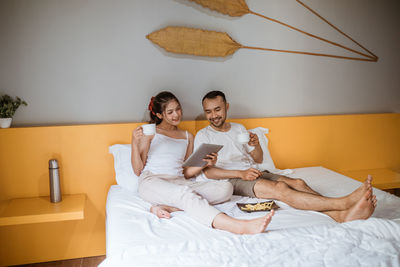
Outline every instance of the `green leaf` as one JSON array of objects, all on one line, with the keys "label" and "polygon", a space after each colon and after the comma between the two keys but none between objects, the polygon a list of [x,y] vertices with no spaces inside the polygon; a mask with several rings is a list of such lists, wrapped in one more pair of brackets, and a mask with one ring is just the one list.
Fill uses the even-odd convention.
[{"label": "green leaf", "polygon": [[0,96],[0,118],[12,118],[16,111],[19,107],[22,104],[26,106],[27,106],[27,103],[17,96],[15,100],[13,98],[8,95],[5,94],[5,95]]}]

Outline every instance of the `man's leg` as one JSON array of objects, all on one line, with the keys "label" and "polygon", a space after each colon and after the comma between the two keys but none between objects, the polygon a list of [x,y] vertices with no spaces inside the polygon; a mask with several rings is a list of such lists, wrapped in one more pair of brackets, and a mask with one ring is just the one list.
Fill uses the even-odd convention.
[{"label": "man's leg", "polygon": [[287,184],[292,188],[298,191],[309,193],[317,195],[321,195],[320,194],[312,189],[307,185],[305,181],[299,178],[291,178],[281,175],[274,174],[266,171],[262,172],[261,178],[277,181],[285,182]]},{"label": "man's leg", "polygon": [[294,189],[298,191],[309,193],[317,195],[321,195],[319,193],[310,188],[304,180],[297,178],[290,178],[285,176],[281,176],[276,180],[284,182]]},{"label": "man's leg", "polygon": [[254,193],[257,198],[274,199],[282,201],[295,208],[306,210],[322,211],[343,210],[349,209],[351,207],[358,201],[371,185],[371,180],[369,177],[365,183],[348,196],[337,198],[331,198],[295,190],[283,181],[273,181],[265,179],[258,179],[255,183],[253,189]]}]

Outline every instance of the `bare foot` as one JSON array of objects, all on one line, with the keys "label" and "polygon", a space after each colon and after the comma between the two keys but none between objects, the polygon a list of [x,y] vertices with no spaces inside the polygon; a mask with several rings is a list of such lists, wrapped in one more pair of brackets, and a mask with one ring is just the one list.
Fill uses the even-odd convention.
[{"label": "bare foot", "polygon": [[345,196],[346,202],[344,203],[346,203],[343,207],[343,209],[348,209],[355,205],[358,201],[365,193],[365,192],[371,188],[372,188],[371,182],[372,184],[372,179],[373,179],[371,175],[368,175],[367,179],[366,179],[362,185],[346,197]]},{"label": "bare foot", "polygon": [[364,219],[368,219],[371,216],[375,209],[377,200],[376,201],[376,196],[372,194],[372,188],[369,188],[364,194],[355,205],[346,211],[345,212],[343,221],[346,222],[354,220]]},{"label": "bare foot", "polygon": [[171,218],[171,212],[180,211],[180,209],[173,207],[172,207],[165,205],[158,205],[156,206],[151,206],[150,211],[152,213],[158,217],[159,218],[163,218],[167,219]]},{"label": "bare foot", "polygon": [[375,209],[377,205],[377,200],[375,195],[373,195],[372,202],[374,206]]},{"label": "bare foot", "polygon": [[250,220],[242,220],[242,228],[240,232],[240,234],[255,234],[264,232],[271,220],[275,212],[274,210],[271,210],[271,212],[265,216],[258,218]]},{"label": "bare foot", "polygon": [[161,206],[153,206],[150,208],[150,212],[154,214],[159,218],[164,218],[168,219],[171,218],[171,214],[164,208]]},{"label": "bare foot", "polygon": [[164,205],[155,205],[157,206],[153,206],[150,208],[150,212],[154,214],[158,217],[161,218],[165,218],[169,219],[171,216],[171,214],[170,213],[178,211],[183,211],[180,209],[175,207]]}]

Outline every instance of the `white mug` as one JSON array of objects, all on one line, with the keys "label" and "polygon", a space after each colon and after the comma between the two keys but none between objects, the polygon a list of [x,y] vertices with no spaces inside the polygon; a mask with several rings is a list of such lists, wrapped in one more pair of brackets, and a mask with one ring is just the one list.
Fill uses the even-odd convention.
[{"label": "white mug", "polygon": [[143,134],[146,135],[154,135],[156,132],[156,124],[145,124],[141,126],[143,130]]},{"label": "white mug", "polygon": [[250,138],[249,133],[247,132],[243,133],[241,133],[237,135],[237,141],[240,143],[245,144],[249,142]]}]

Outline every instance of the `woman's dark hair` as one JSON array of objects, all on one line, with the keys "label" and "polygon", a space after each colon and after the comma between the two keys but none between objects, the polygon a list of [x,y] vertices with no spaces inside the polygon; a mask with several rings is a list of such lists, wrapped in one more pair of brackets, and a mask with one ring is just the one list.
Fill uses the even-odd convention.
[{"label": "woman's dark hair", "polygon": [[226,103],[226,98],[224,93],[220,91],[216,90],[208,92],[204,97],[203,96],[202,103],[203,103],[205,99],[214,99],[219,96],[221,96],[224,102]]},{"label": "woman's dark hair", "polygon": [[150,123],[156,123],[157,125],[161,123],[162,119],[158,118],[156,114],[158,114],[156,113],[162,114],[165,109],[167,104],[172,100],[175,100],[180,106],[180,103],[176,96],[170,92],[166,91],[163,91],[159,93],[154,97],[152,97],[150,102],[148,108],[150,112]]}]

